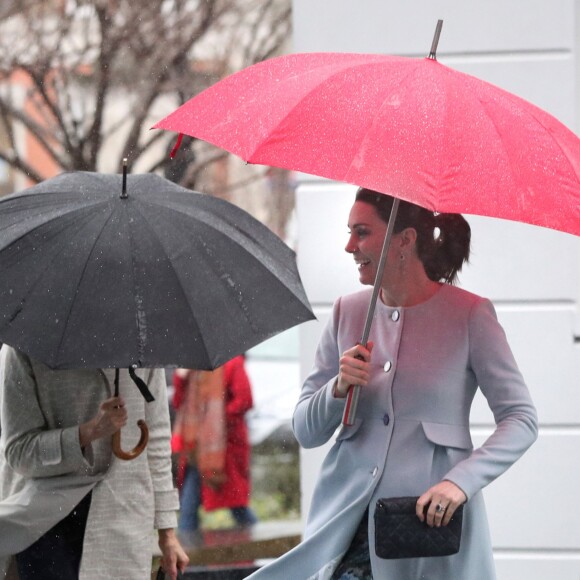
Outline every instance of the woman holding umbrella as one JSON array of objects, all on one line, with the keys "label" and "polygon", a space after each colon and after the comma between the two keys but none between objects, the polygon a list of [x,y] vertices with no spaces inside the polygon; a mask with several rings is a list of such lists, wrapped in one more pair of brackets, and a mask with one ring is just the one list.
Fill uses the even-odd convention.
[{"label": "woman holding umbrella", "polygon": [[[313,368],[304,385],[293,418],[294,432],[301,445],[308,449],[325,444],[340,426],[347,394],[352,384],[361,386],[357,416],[352,425],[343,425],[321,468],[302,544],[275,562],[253,574],[252,578],[284,579],[292,569],[292,577],[307,579],[383,579],[403,580],[464,578],[483,580],[496,578],[482,489],[509,468],[537,438],[537,413],[490,301],[451,285],[470,253],[470,227],[459,214],[436,214],[401,200],[380,285],[379,301],[366,347],[359,344],[371,292],[367,289],[338,299],[319,343]],[[425,558],[379,559],[375,552],[374,512],[378,498],[417,496],[416,515],[430,527],[447,526],[458,507],[464,504],[461,550],[452,556]],[[373,285],[393,202],[390,196],[360,188],[349,216],[350,237],[345,249],[354,257],[362,284]],[[483,390],[498,427],[479,449],[473,449],[469,429],[470,408],[477,388]]]},{"label": "woman holding umbrella", "polygon": [[[78,369],[56,370],[5,344],[0,351],[0,405],[2,432],[0,444],[0,575],[13,554],[20,579],[71,579],[117,578],[140,580],[151,576],[153,529],[157,529],[164,570],[170,578],[177,578],[178,569],[184,570],[189,560],[175,535],[176,514],[179,504],[171,473],[169,413],[163,369],[137,369],[136,374],[156,396],[153,402],[147,403],[127,373],[122,372],[119,382],[121,397],[113,396],[114,369]],[[129,440],[137,435],[136,418],[145,418],[149,427],[149,443],[144,452],[132,461],[121,461],[113,455],[111,436],[124,426]]]}]

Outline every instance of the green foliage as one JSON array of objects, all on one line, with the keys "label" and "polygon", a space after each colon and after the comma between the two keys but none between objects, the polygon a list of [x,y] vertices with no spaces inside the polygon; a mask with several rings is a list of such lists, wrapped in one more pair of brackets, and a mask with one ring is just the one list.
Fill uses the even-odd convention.
[{"label": "green foliage", "polygon": [[252,477],[253,483],[252,504],[261,520],[276,519],[295,519],[300,517],[300,484],[299,447],[292,434],[285,437],[273,438],[258,446],[254,446],[252,460]]}]

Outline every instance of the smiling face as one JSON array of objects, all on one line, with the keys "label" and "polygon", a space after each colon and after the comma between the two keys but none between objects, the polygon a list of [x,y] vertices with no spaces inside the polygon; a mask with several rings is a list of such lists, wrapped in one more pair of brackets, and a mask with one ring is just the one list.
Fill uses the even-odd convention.
[{"label": "smiling face", "polygon": [[[362,284],[369,285],[374,284],[382,247],[386,233],[387,225],[379,216],[374,206],[361,201],[356,201],[350,211],[348,224],[350,235],[345,251],[353,255],[359,271],[359,279]],[[397,260],[398,251],[395,249],[397,234],[392,237],[383,278],[383,284],[387,283],[389,272],[393,270],[393,265]]]}]

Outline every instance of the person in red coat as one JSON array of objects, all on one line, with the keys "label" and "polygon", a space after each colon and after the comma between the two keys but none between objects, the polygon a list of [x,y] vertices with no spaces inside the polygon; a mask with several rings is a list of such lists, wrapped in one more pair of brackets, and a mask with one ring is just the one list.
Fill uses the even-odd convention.
[{"label": "person in red coat", "polygon": [[[199,526],[198,510],[201,504],[206,511],[229,508],[237,526],[251,526],[258,520],[248,504],[251,490],[250,461],[251,449],[245,415],[253,406],[251,385],[245,369],[245,356],[239,355],[212,373],[183,369],[178,369],[173,376],[174,388],[173,405],[176,411],[176,426],[173,439],[173,450],[180,455],[178,478],[181,504],[179,530],[182,534],[197,533]],[[194,428],[189,430],[195,435],[184,437],[191,440],[184,444],[183,425],[189,422]],[[188,389],[197,389],[200,393],[194,393]]]},{"label": "person in red coat", "polygon": [[229,361],[223,367],[223,377],[225,385],[226,450],[225,459],[225,482],[219,486],[206,486],[202,484],[202,503],[205,510],[210,511],[221,508],[230,508],[237,525],[250,525],[256,522],[256,517],[248,506],[251,489],[250,462],[251,449],[245,415],[253,406],[251,385],[244,366],[244,356],[240,355]]}]

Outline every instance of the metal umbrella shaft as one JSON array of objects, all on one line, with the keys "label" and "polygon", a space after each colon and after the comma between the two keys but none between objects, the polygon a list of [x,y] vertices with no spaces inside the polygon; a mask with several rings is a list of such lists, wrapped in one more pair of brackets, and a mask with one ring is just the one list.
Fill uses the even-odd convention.
[{"label": "metal umbrella shaft", "polygon": [[[380,290],[384,269],[398,211],[400,200],[397,198],[392,198],[394,199],[385,237],[382,248],[371,297],[367,313],[365,324],[360,342],[366,348],[372,324],[377,300]],[[354,424],[360,391],[360,385],[351,385],[348,392],[342,419],[343,425],[350,426]]]}]

